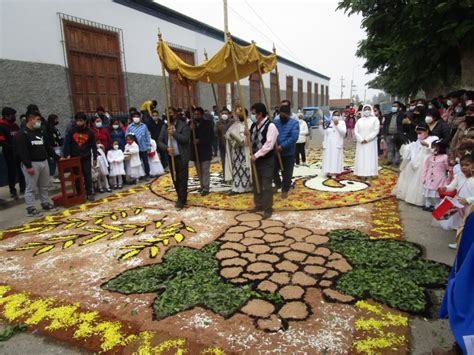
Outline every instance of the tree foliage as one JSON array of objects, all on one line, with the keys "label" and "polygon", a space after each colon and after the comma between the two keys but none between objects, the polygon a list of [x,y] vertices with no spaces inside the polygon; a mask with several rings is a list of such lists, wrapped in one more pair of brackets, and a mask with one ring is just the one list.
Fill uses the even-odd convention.
[{"label": "tree foliage", "polygon": [[359,42],[357,55],[366,59],[365,67],[368,73],[374,73],[378,76],[369,83],[370,87],[384,90],[392,94],[406,96],[417,93],[420,89],[429,91],[435,88],[444,88],[456,85],[461,81],[461,56],[474,47],[474,0],[449,0],[445,1],[427,0],[341,0],[337,9],[345,11],[348,15],[359,14],[363,16],[362,27],[366,30],[367,38]]}]

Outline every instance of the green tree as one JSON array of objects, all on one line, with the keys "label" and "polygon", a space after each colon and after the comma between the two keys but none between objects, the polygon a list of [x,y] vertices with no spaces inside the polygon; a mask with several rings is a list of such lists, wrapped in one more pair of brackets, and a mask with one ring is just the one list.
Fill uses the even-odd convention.
[{"label": "green tree", "polygon": [[362,27],[366,30],[367,38],[359,42],[357,55],[366,59],[365,67],[368,73],[374,73],[378,76],[369,83],[370,87],[384,90],[394,95],[408,96],[415,94],[421,89],[425,91],[428,97],[448,90],[457,86],[462,86],[467,89],[474,87],[474,0],[449,0],[445,1],[427,0],[341,0],[337,9],[345,11],[348,15],[359,14],[363,16]]}]

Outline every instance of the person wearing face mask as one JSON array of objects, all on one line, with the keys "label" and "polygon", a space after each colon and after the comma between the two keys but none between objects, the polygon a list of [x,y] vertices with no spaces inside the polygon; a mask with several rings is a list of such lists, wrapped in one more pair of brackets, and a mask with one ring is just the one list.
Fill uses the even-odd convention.
[{"label": "person wearing face mask", "polygon": [[26,117],[26,127],[19,132],[14,138],[14,144],[15,150],[22,164],[22,170],[25,177],[26,184],[25,195],[25,203],[28,216],[33,217],[39,217],[43,214],[35,208],[35,190],[39,191],[40,200],[43,211],[53,211],[57,209],[49,202],[48,194],[49,178],[49,173],[48,158],[52,158],[57,162],[60,158],[49,144],[48,140],[45,138],[41,129],[41,118],[37,112],[27,112]]},{"label": "person wearing face mask", "polygon": [[141,118],[139,113],[132,113],[132,123],[127,127],[126,134],[127,137],[130,133],[134,136],[137,143],[139,147],[139,153],[141,161],[142,161],[145,173],[145,180],[149,180],[150,176],[150,169],[148,159],[148,153],[151,148],[151,143],[150,138],[149,131],[146,125],[142,123]]},{"label": "person wearing face mask", "polygon": [[355,162],[354,171],[354,175],[367,179],[378,175],[378,155],[377,138],[380,128],[380,124],[379,120],[374,113],[371,105],[364,105],[362,111],[362,117],[357,122],[355,126],[356,146]]},{"label": "person wearing face mask", "polygon": [[111,117],[111,115],[107,112],[105,110],[102,106],[98,106],[96,110],[96,117],[97,117],[101,118],[103,127],[108,127],[110,123]]},{"label": "person wearing face mask", "polygon": [[461,122],[451,143],[450,148],[454,157],[457,151],[461,145],[461,144],[474,143],[474,103],[466,108],[466,113],[463,122]]},{"label": "person wearing face mask", "polygon": [[296,166],[299,166],[300,162],[300,157],[301,155],[301,159],[302,165],[306,165],[306,158],[305,149],[306,141],[308,140],[309,136],[309,128],[307,123],[304,119],[304,116],[301,112],[298,116],[299,130],[299,134],[298,139],[296,143],[296,153],[295,160]]},{"label": "person wearing face mask", "polygon": [[113,189],[122,189],[122,176],[125,175],[124,162],[124,156],[123,152],[120,148],[118,140],[113,140],[112,147],[107,153],[107,159],[109,163],[110,171],[109,169],[110,184]]},{"label": "person wearing face mask", "polygon": [[[47,119],[45,135],[47,139],[50,146],[55,150],[56,154],[61,155],[61,147],[63,144],[63,139],[61,133],[57,127],[59,123],[59,119],[57,115],[53,114],[50,114]],[[48,163],[49,163],[50,175],[51,177],[56,176],[53,180],[53,182],[58,183],[60,182],[56,174],[56,162],[53,160],[49,160]]]},{"label": "person wearing face mask", "polygon": [[[241,108],[237,108],[234,115],[239,119],[230,126],[225,135],[226,146],[225,171],[226,182],[232,181],[232,187],[229,194],[231,195],[248,192],[252,190],[251,177],[251,167],[249,149],[245,136],[245,125],[244,116]],[[248,115],[247,109],[245,109],[246,115]],[[247,128],[250,129],[250,124]]]},{"label": "person wearing face mask", "polygon": [[116,141],[118,143],[119,147],[120,150],[123,151],[125,146],[125,135],[124,131],[121,126],[121,123],[119,119],[112,119],[110,129],[110,134],[112,142]]},{"label": "person wearing face mask", "polygon": [[[164,125],[164,123],[159,114],[158,110],[154,109],[151,113],[152,113],[151,119],[144,123],[146,124],[149,131],[152,139],[156,142],[159,140],[159,137],[162,129]],[[166,156],[164,152],[159,151],[159,158],[162,162],[163,168],[167,168],[167,161]]]},{"label": "person wearing face mask", "polygon": [[436,136],[448,145],[451,140],[451,137],[449,125],[441,119],[441,115],[439,114],[438,110],[434,109],[428,111],[425,118],[425,123],[429,126],[430,135]]},{"label": "person wearing face mask", "polygon": [[[168,159],[168,163],[177,195],[177,201],[175,207],[179,210],[183,209],[187,201],[187,196],[189,169],[188,169],[190,154],[190,143],[191,131],[184,118],[178,116],[173,108],[169,108],[170,116],[170,122],[167,123],[161,131],[159,141],[157,142],[159,149],[167,153]],[[171,156],[174,156],[175,172],[172,168],[172,161]]]},{"label": "person wearing face mask", "polygon": [[112,139],[111,138],[109,130],[103,126],[102,118],[98,117],[91,122],[90,130],[94,133],[96,142],[101,142],[103,145],[106,152],[109,148],[110,148]]},{"label": "person wearing face mask", "polygon": [[[447,107],[445,112],[443,116],[443,120],[447,122],[450,127],[451,131],[451,137],[453,137],[457,128],[457,127],[462,120],[462,107],[461,97],[464,93],[463,89],[458,91],[452,92],[447,95],[446,105]],[[461,106],[459,109],[458,106]]]},{"label": "person wearing face mask", "polygon": [[[91,159],[94,166],[96,164],[97,156],[97,147],[94,133],[86,126],[87,118],[86,114],[83,112],[76,112],[74,119],[74,124],[66,135],[64,145],[64,155],[66,158],[77,157],[81,157],[81,165],[86,191],[88,201],[94,201],[92,181],[92,170]],[[78,191],[80,190],[79,181],[76,181],[76,187]]]},{"label": "person wearing face mask", "polygon": [[406,115],[402,108],[402,104],[398,101],[394,101],[392,105],[391,113],[387,114],[385,118],[382,131],[384,135],[380,138],[384,139],[387,145],[388,151],[387,165],[391,165],[398,166],[400,163],[400,155],[399,150],[402,142],[406,140],[406,138],[403,134],[403,125],[402,121]]},{"label": "person wearing face mask", "polygon": [[15,199],[19,199],[15,184],[19,182],[20,191],[22,194],[25,190],[25,178],[21,170],[21,165],[17,155],[14,150],[13,139],[20,129],[15,122],[16,118],[16,112],[13,108],[7,107],[2,108],[2,117],[0,120],[0,145],[3,149],[3,153],[7,167],[7,176],[11,197]]},{"label": "person wearing face mask", "polygon": [[399,199],[411,204],[416,205],[420,207],[424,205],[424,188],[421,179],[425,160],[431,153],[431,143],[439,139],[435,136],[429,136],[427,124],[423,123],[416,127],[417,141],[403,145],[400,151],[403,159],[402,163],[400,166],[400,174],[396,185],[392,193]]},{"label": "person wearing face mask", "polygon": [[220,157],[222,168],[223,176],[223,180],[225,181],[230,177],[226,175],[225,163],[226,155],[226,133],[229,128],[233,124],[234,120],[230,116],[230,112],[225,106],[221,112],[220,118],[217,122],[215,126],[215,130],[217,138]]},{"label": "person wearing face mask", "polygon": [[342,118],[339,111],[334,111],[331,116],[331,120],[328,125],[320,125],[320,128],[323,132],[323,141],[322,145],[323,149],[322,168],[323,173],[329,177],[336,178],[337,175],[343,172],[344,158],[343,146],[344,144],[344,139],[346,132],[346,127],[345,122]]},{"label": "person wearing face mask", "polygon": [[[289,105],[282,105],[280,108],[280,115],[273,121],[279,132],[275,149],[281,156],[282,168],[280,165],[279,159],[275,162],[273,181],[275,185],[275,190],[281,189],[282,193],[281,196],[283,199],[287,198],[291,185],[295,159],[296,145],[299,135],[299,124],[297,119],[292,118],[291,110]],[[281,171],[282,179],[280,179],[280,169]]]}]

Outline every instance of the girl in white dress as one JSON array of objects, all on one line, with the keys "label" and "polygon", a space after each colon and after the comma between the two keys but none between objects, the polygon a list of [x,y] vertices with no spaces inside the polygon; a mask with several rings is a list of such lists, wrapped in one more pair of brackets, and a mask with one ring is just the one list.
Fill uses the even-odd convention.
[{"label": "girl in white dress", "polygon": [[322,145],[323,149],[322,168],[323,173],[330,177],[335,178],[337,174],[343,173],[344,156],[343,151],[344,139],[346,132],[346,125],[344,120],[343,120],[339,111],[333,111],[330,121],[326,122],[319,127],[323,132],[323,141]]},{"label": "girl in white dress", "polygon": [[400,166],[400,175],[397,181],[397,183],[392,193],[399,199],[411,204],[419,206],[423,206],[425,201],[424,196],[424,187],[421,178],[425,160],[431,153],[431,143],[439,139],[437,136],[428,136],[428,126],[421,124],[416,127],[417,141],[406,144],[401,147],[400,152],[403,160]]},{"label": "girl in white dress", "polygon": [[131,182],[138,183],[139,178],[145,175],[145,174],[139,154],[139,147],[136,142],[135,135],[129,133],[126,137],[126,144],[124,149],[125,167],[126,174],[127,180]]},{"label": "girl in white dress", "polygon": [[361,118],[357,121],[355,126],[356,148],[354,175],[366,178],[374,177],[378,175],[378,155],[377,138],[380,128],[380,124],[379,120],[376,116],[371,105],[364,105],[363,108]]},{"label": "girl in white dress", "polygon": [[148,154],[148,158],[150,169],[150,176],[155,177],[164,174],[164,170],[157,151],[157,146],[156,141],[150,138],[151,144],[151,148],[149,153]]},{"label": "girl in white dress", "polygon": [[109,150],[107,154],[107,159],[109,163],[110,171],[109,170],[110,182],[114,189],[118,189],[122,188],[122,175],[125,175],[124,162],[124,156],[123,152],[119,148],[119,141],[115,140],[112,145],[113,149]]},{"label": "girl in white dress", "polygon": [[108,180],[109,170],[108,171],[109,166],[105,152],[104,146],[100,142],[97,146],[97,161],[96,165],[98,173],[98,191],[103,194],[105,188],[106,192],[111,192]]}]

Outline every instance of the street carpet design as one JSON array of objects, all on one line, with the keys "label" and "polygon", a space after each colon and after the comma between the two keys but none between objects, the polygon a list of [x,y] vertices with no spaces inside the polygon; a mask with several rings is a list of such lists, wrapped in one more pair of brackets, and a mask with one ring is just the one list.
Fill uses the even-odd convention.
[{"label": "street carpet design", "polygon": [[[328,197],[326,208],[315,208],[295,203],[277,208],[271,219],[263,220],[261,215],[244,212],[242,204],[220,209],[212,204],[223,194],[213,193],[181,211],[176,211],[173,204],[174,193],[169,190],[163,198],[155,189],[168,177],[162,176],[151,184],[124,191],[93,203],[81,205],[38,220],[2,231],[0,235],[0,317],[11,324],[24,324],[28,329],[78,346],[92,352],[139,354],[209,354],[254,353],[365,354],[409,353],[409,317],[430,316],[429,288],[444,287],[449,271],[448,266],[424,259],[420,246],[405,241],[397,201],[388,194],[370,198],[372,182],[365,188],[348,192],[323,191],[309,188],[304,194],[314,194],[313,199]],[[340,205],[336,202],[351,193],[361,193],[360,201]],[[306,174],[290,195],[295,195],[317,175]],[[317,169],[317,161],[311,161],[309,170]],[[352,179],[345,176],[334,183]]]}]

